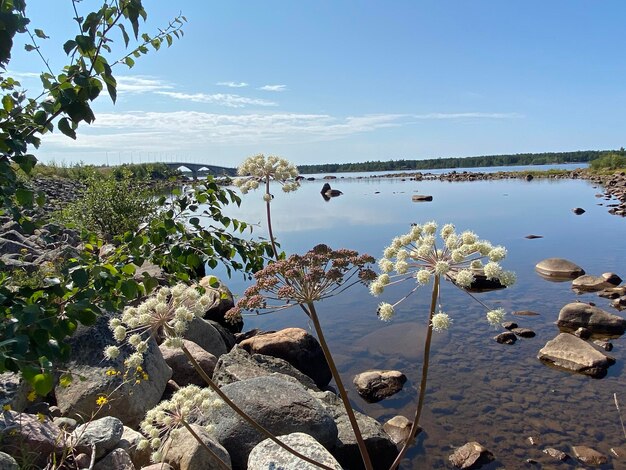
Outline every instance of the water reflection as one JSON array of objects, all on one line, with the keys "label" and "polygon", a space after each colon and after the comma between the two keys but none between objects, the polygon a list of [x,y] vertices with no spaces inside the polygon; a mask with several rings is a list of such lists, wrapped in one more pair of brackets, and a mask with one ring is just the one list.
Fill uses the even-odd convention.
[{"label": "water reflection", "polygon": [[[594,196],[600,190],[583,180],[505,180],[456,183],[375,178],[335,180],[343,195],[326,202],[319,196],[324,180],[304,181],[299,191],[284,195],[277,186],[272,206],[275,234],[286,253],[303,252],[322,242],[334,248],[345,247],[379,256],[393,237],[406,232],[411,223],[432,220],[455,223],[458,230],[472,229],[482,238],[506,246],[510,254],[502,265],[517,272],[518,282],[513,288],[478,294],[482,300],[508,311],[534,311],[537,316],[511,316],[507,318],[538,333],[535,338],[518,340],[513,346],[499,345],[491,338],[501,331],[491,329],[484,319],[484,310],[452,286],[443,286],[444,309],[456,320],[449,332],[434,335],[429,382],[422,424],[425,430],[403,468],[446,468],[450,448],[475,439],[495,453],[498,462],[489,467],[524,468],[527,457],[543,463],[543,468],[556,468],[557,463],[541,452],[544,447],[554,447],[571,454],[571,445],[589,445],[609,456],[609,448],[624,443],[612,396],[615,391],[625,401],[626,379],[623,374],[624,338],[615,339],[612,354],[617,361],[602,381],[545,367],[536,357],[539,350],[560,332],[554,323],[562,306],[573,301],[595,302],[599,307],[617,314],[609,305],[610,301],[591,294],[576,295],[568,283],[547,282],[535,272],[535,263],[550,256],[568,258],[595,276],[610,270],[626,277],[626,221],[610,215]],[[378,300],[370,296],[365,288],[359,287],[319,304],[319,313],[332,350],[349,385],[354,374],[370,368],[398,368],[410,378],[402,392],[390,399],[374,404],[363,402],[353,388],[348,391],[357,408],[382,421],[399,414],[413,416],[428,305],[428,292],[421,292],[401,304],[393,323],[384,325],[375,316]],[[262,193],[244,195],[240,210],[228,209],[228,215],[259,224],[253,235],[266,237]],[[246,319],[246,328],[276,329],[288,326],[308,327],[306,318],[294,308],[283,314]],[[241,293],[247,284],[236,276],[228,282],[234,293]],[[416,193],[433,195],[433,202],[414,203],[410,197]],[[382,300],[397,299],[399,294],[391,289]],[[538,437],[542,445],[530,446],[527,437]],[[587,210],[580,217],[572,213],[573,206]],[[524,238],[531,233],[544,238]],[[559,468],[575,467],[571,464],[559,464]]]}]

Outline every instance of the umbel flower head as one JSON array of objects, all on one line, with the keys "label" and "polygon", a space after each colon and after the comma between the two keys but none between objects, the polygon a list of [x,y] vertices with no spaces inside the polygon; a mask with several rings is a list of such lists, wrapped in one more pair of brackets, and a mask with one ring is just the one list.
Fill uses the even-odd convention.
[{"label": "umbel flower head", "polygon": [[321,300],[339,293],[358,282],[367,283],[377,276],[368,266],[375,261],[370,255],[359,255],[356,251],[345,249],[333,250],[322,243],[303,255],[292,255],[286,259],[271,263],[255,274],[256,284],[248,288],[235,307],[226,312],[226,319],[235,323],[240,319],[242,310],[258,311],[263,310],[274,311],[300,304],[306,304]]},{"label": "umbel flower head", "polygon": [[[193,385],[188,385],[175,392],[169,400],[162,401],[154,408],[148,411],[145,418],[140,425],[140,429],[145,438],[138,443],[138,450],[152,448],[151,460],[156,463],[161,462],[164,456],[164,448],[166,439],[175,440],[182,427],[186,424],[192,424],[210,408],[222,406],[223,402],[210,388],[203,388]],[[212,432],[212,425],[204,426],[208,432]]]},{"label": "umbel flower head", "polygon": [[[126,307],[120,317],[110,319],[109,325],[117,342],[121,343],[127,341],[135,351],[125,361],[127,368],[136,368],[142,364],[144,354],[148,347],[148,338],[157,336],[163,339],[166,346],[177,347],[182,345],[182,339],[189,323],[197,316],[201,316],[208,310],[220,302],[221,296],[218,290],[210,287],[206,288],[205,293],[201,294],[195,287],[182,284],[178,284],[172,288],[163,287],[137,307]],[[115,359],[120,353],[119,346],[110,346],[103,351],[106,359]]]},{"label": "umbel flower head", "polygon": [[[266,158],[262,153],[248,158],[238,167],[237,173],[240,177],[235,180],[234,184],[239,187],[244,194],[251,190],[257,189],[260,183],[268,183],[272,180],[279,182],[282,186],[284,192],[296,191],[299,187],[299,183],[295,180],[299,175],[297,167],[281,157],[271,155]],[[267,203],[271,201],[271,196],[265,199]]]},{"label": "umbel flower head", "polygon": [[[381,273],[370,285],[370,293],[376,297],[383,292],[386,286],[409,280],[414,281],[416,285],[410,293],[414,292],[418,287],[429,284],[435,276],[448,280],[460,288],[467,289],[474,283],[476,274],[483,274],[489,280],[497,281],[505,287],[512,286],[516,278],[513,272],[504,270],[499,263],[508,254],[503,246],[493,246],[490,242],[479,239],[475,233],[468,231],[457,234],[454,225],[446,224],[438,231],[438,226],[434,221],[421,225],[413,225],[408,233],[393,239],[391,244],[385,248],[383,257],[378,262]],[[432,326],[437,331],[447,329],[452,321],[446,313],[439,312],[432,318]],[[393,316],[394,307],[406,298],[406,296],[394,304],[380,303],[378,312],[380,319],[387,321]],[[491,324],[501,323],[504,313],[502,309],[488,311],[487,318]]]}]

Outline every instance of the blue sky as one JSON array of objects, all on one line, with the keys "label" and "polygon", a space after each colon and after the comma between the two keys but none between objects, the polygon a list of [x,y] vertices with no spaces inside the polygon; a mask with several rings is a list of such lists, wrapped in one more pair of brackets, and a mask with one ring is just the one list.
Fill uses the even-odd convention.
[{"label": "blue sky", "polygon": [[[618,148],[625,145],[626,73],[626,37],[623,33],[626,5],[623,0],[590,1],[562,0],[489,1],[485,0],[379,1],[221,1],[182,0],[177,2],[143,0],[149,16],[144,31],[153,31],[181,12],[188,18],[184,37],[168,48],[141,58],[131,70],[122,65],[113,70],[119,82],[119,97],[115,107],[104,93],[94,105],[96,120],[92,126],[82,126],[75,142],[57,133],[47,136],[37,154],[42,161],[93,163],[168,160],[199,162],[235,166],[252,153],[278,154],[297,164],[483,155],[511,153]],[[66,62],[61,45],[76,34],[70,0],[28,0],[28,10],[33,26],[44,30],[52,38],[41,42],[42,51],[57,74]],[[35,95],[41,87],[35,75],[44,69],[40,58],[17,47],[8,69]],[[95,7],[101,2],[84,0],[79,8]]]}]

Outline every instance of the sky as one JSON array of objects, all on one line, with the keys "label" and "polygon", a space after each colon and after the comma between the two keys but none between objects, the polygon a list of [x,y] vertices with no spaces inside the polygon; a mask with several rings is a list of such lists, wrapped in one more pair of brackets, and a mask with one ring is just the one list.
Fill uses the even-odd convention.
[{"label": "sky", "polygon": [[[105,92],[92,104],[97,119],[91,126],[81,125],[75,142],[58,132],[45,136],[35,155],[43,162],[105,164],[156,161],[204,163],[233,167],[257,153],[280,155],[296,164],[331,163],[488,155],[513,153],[616,149],[626,144],[626,37],[623,33],[626,7],[624,0],[526,0],[517,2],[500,0],[284,1],[143,0],[149,18],[141,30],[152,34],[181,13],[189,20],[183,26],[184,36],[170,47],[139,58],[132,69],[120,64],[112,70],[118,81],[118,100],[114,106]],[[70,0],[27,0],[31,29],[40,28],[51,38],[38,42],[53,71],[58,74],[69,61],[61,46],[77,34]],[[6,73],[19,79],[32,97],[42,91],[38,76],[46,66],[34,52],[25,52],[22,38],[15,47]],[[77,5],[82,13],[99,7],[101,0],[84,0]],[[113,36],[117,46],[109,56],[110,63],[123,55],[121,36]]]}]

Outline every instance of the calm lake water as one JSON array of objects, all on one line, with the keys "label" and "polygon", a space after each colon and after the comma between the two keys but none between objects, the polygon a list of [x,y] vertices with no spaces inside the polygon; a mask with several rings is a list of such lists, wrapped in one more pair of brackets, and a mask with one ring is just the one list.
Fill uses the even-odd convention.
[{"label": "calm lake water", "polygon": [[[304,252],[319,243],[354,249],[378,257],[394,236],[408,232],[411,223],[454,223],[458,230],[474,230],[481,238],[506,246],[509,253],[502,266],[515,271],[519,281],[510,289],[478,294],[482,302],[511,311],[532,310],[541,315],[532,317],[506,317],[534,330],[538,335],[510,346],[497,344],[492,338],[503,330],[490,327],[484,317],[484,309],[465,294],[444,283],[441,296],[443,309],[455,320],[449,332],[434,334],[427,394],[421,424],[424,430],[401,468],[449,468],[448,457],[454,448],[474,439],[492,451],[498,460],[485,468],[530,468],[525,459],[536,459],[540,464],[532,468],[578,468],[574,460],[560,464],[541,452],[545,447],[555,447],[573,456],[572,445],[588,445],[609,456],[609,448],[626,444],[613,398],[615,392],[626,410],[625,339],[615,339],[612,354],[617,360],[604,379],[597,380],[547,367],[536,358],[538,351],[559,332],[554,323],[562,306],[573,301],[595,302],[599,307],[616,314],[609,301],[593,294],[575,295],[568,282],[549,282],[535,274],[534,265],[545,257],[567,257],[595,276],[612,270],[626,279],[626,220],[607,213],[606,200],[595,196],[603,190],[580,180],[506,180],[465,182],[415,181],[387,178],[345,179],[329,181],[344,194],[327,202],[319,195],[324,180],[304,181],[300,190],[285,195],[276,185],[272,205],[274,233],[287,254]],[[365,287],[357,286],[317,305],[321,321],[355,407],[382,422],[399,413],[412,419],[419,380],[430,290],[427,286],[400,305],[392,322],[383,324],[375,315],[379,301],[395,301],[412,287],[407,284],[386,291],[378,298],[371,297]],[[363,402],[351,385],[354,374],[373,368],[400,369],[409,379],[401,392],[377,404]],[[312,329],[302,311],[292,308],[283,313],[246,318],[246,328],[276,329],[293,326]],[[267,237],[262,192],[256,191],[244,196],[240,210],[229,209],[228,214],[257,225],[253,235]],[[241,294],[247,285],[237,273],[227,282],[235,295]],[[412,203],[413,194],[433,195],[433,202]],[[612,460],[602,468],[626,468],[626,461]],[[575,206],[587,210],[580,217],[571,212]],[[540,239],[525,239],[528,234],[542,235]],[[530,445],[529,436],[539,440],[539,445]]]}]

